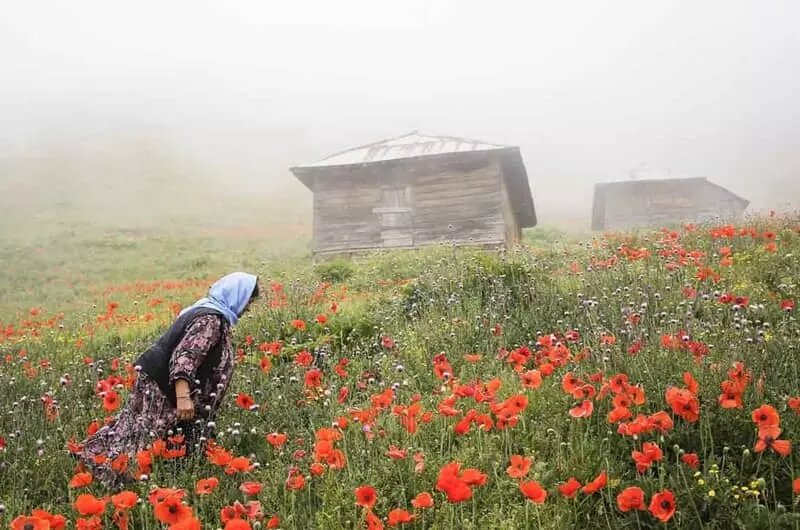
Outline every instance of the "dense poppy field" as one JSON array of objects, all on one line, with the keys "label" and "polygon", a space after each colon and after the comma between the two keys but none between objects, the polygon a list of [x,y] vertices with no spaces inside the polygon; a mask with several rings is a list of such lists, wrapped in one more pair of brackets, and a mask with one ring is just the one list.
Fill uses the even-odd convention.
[{"label": "dense poppy field", "polygon": [[800,223],[796,217],[775,215],[738,226],[688,226],[633,235],[611,234],[585,242],[521,248],[502,254],[445,248],[259,271],[265,295],[236,328],[237,364],[232,387],[215,421],[197,426],[205,435],[198,444],[187,443],[180,429],[131,457],[118,457],[111,465],[128,470],[139,479],[125,491],[106,491],[71,458],[82,440],[121,408],[137,374],[130,362],[169,324],[176,311],[202,294],[214,278],[137,282],[105,287],[82,311],[63,316],[55,308],[33,307],[0,323],[0,525],[18,530],[125,528],[419,528],[797,528],[800,474],[794,441],[800,433],[800,381],[797,364],[800,335],[796,312]]}]

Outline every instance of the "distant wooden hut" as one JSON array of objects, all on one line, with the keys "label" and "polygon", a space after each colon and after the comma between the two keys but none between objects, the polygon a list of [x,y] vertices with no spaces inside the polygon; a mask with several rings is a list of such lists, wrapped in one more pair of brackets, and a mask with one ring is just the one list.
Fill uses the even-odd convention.
[{"label": "distant wooden hut", "polygon": [[748,205],[749,201],[704,178],[684,178],[682,179],[654,179],[599,183],[595,185],[592,219],[592,230],[617,230],[638,227],[662,226],[684,222],[693,222],[697,223],[718,220],[739,219]]},{"label": "distant wooden hut", "polygon": [[496,246],[509,245],[520,240],[522,228],[536,225],[535,210],[525,167],[518,148],[447,136],[433,136],[413,133],[350,149],[330,156],[315,163],[290,168],[294,175],[313,192],[313,250],[315,255],[343,254],[378,249],[410,248],[443,243],[465,245]]}]

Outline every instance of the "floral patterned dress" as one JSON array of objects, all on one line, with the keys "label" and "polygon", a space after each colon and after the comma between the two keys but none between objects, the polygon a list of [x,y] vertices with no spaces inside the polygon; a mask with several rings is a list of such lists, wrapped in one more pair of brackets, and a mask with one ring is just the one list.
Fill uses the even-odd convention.
[{"label": "floral patterned dress", "polygon": [[[184,425],[177,420],[177,411],[153,379],[143,372],[139,373],[127,403],[114,420],[104,426],[82,443],[77,457],[93,474],[95,478],[109,488],[115,489],[132,480],[133,476],[128,470],[128,462],[132,469],[138,453],[156,441],[175,434],[174,429],[181,427],[187,437],[187,445],[193,442],[191,435],[208,436],[207,423],[212,420],[227,390],[233,370],[234,363],[230,327],[225,320],[216,315],[204,315],[194,319],[177,347],[173,350],[169,365],[170,384],[181,378],[189,381],[192,388],[192,398],[195,408],[195,421]],[[219,361],[201,386],[195,376],[209,353],[217,344],[221,344]]]}]

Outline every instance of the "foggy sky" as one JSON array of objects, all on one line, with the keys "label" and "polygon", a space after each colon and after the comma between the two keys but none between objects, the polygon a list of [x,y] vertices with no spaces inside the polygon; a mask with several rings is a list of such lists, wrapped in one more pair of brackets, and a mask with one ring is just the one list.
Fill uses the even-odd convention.
[{"label": "foggy sky", "polygon": [[245,2],[84,0],[72,2],[4,2],[0,8],[0,156],[11,156],[51,142],[130,131],[157,136],[201,163],[231,164],[242,170],[230,185],[246,188],[256,181],[296,195],[302,188],[286,169],[346,148],[419,129],[429,133],[469,137],[521,147],[542,225],[557,219],[587,218],[594,182],[625,179],[636,166],[643,176],[705,176],[753,200],[754,207],[779,207],[787,201],[800,204],[800,31],[800,3],[793,0],[673,2],[523,2],[450,0]]}]

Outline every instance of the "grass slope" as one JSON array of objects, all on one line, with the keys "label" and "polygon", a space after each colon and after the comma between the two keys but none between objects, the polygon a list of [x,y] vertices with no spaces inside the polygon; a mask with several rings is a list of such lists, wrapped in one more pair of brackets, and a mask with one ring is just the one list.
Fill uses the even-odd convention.
[{"label": "grass slope", "polygon": [[[751,411],[770,403],[780,415],[780,439],[793,440],[800,431],[800,417],[791,409],[800,390],[797,368],[799,328],[790,302],[797,298],[798,219],[758,219],[742,229],[707,227],[573,241],[558,235],[529,235],[532,245],[499,255],[446,247],[313,265],[304,260],[266,261],[259,246],[221,247],[191,239],[98,239],[97,255],[87,255],[86,244],[41,255],[26,248],[8,251],[17,285],[30,280],[32,268],[55,270],[56,258],[65,260],[59,279],[79,271],[93,278],[76,292],[45,279],[46,290],[34,288],[5,308],[0,363],[0,502],[6,507],[0,525],[40,507],[82,524],[75,502],[79,494],[106,495],[95,483],[78,489],[67,486],[76,470],[65,447],[84,438],[87,427],[109,416],[95,390],[99,381],[119,382],[118,392],[125,397],[129,363],[170,321],[174,309],[201,295],[211,277],[235,266],[257,271],[268,295],[236,328],[240,357],[233,386],[217,421],[216,443],[255,466],[241,473],[199,455],[179,462],[156,457],[146,479],[130,487],[143,500],[129,512],[134,528],[160,528],[147,496],[154,486],[185,488],[185,502],[204,527],[222,527],[223,508],[257,499],[265,516],[259,525],[295,529],[364,527],[372,514],[385,526],[409,514],[408,528],[652,528],[667,526],[685,528],[795,528],[799,521],[792,489],[798,453],[755,452],[759,434]],[[617,497],[628,487],[642,488],[645,509],[622,512]],[[371,510],[356,505],[356,487],[375,487],[377,502]],[[215,476],[220,484],[210,496],[196,494],[196,481]],[[418,508],[411,503],[422,492],[432,493],[434,507]],[[262,491],[248,498],[239,488],[243,482],[259,482]],[[591,488],[564,494],[571,478]],[[723,381],[734,381],[736,390],[721,397]],[[100,517],[111,528],[113,507],[108,506]],[[674,493],[674,514],[663,496]],[[521,471],[508,473],[513,458]],[[250,397],[257,406],[242,409]],[[462,473],[449,474],[457,462]]]}]

